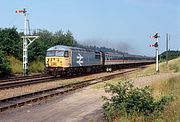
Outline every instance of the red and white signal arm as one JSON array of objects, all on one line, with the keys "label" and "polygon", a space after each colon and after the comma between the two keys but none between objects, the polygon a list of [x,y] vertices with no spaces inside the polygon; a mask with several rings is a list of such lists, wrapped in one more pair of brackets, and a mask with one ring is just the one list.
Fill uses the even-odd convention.
[{"label": "red and white signal arm", "polygon": [[156,42],[155,44],[151,44],[148,46],[153,47],[158,47],[158,43]]},{"label": "red and white signal arm", "polygon": [[156,39],[160,37],[160,35],[159,37],[157,32],[154,36],[150,36],[150,38],[152,38]]},{"label": "red and white signal arm", "polygon": [[16,13],[25,13],[25,10],[16,10]]},{"label": "red and white signal arm", "polygon": [[148,46],[153,47],[155,46],[155,44],[151,44]]}]

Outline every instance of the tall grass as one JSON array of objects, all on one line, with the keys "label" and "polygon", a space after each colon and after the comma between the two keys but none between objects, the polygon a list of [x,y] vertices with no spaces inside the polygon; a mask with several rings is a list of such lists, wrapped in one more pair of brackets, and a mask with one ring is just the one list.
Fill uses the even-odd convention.
[{"label": "tall grass", "polygon": [[29,72],[32,73],[42,73],[44,71],[45,65],[44,67],[44,62],[42,61],[37,60],[33,62],[32,62],[29,67]]},{"label": "tall grass", "polygon": [[9,60],[10,64],[11,72],[14,74],[22,74],[23,70],[22,63],[21,61],[12,56],[8,56],[7,59]]},{"label": "tall grass", "polygon": [[180,121],[180,95],[179,97],[180,93],[180,75],[173,77],[168,79],[157,82],[153,84],[153,88],[155,89],[155,93],[157,96],[155,97],[158,97],[162,95],[171,95],[175,96],[175,101],[170,104],[170,105],[166,107],[166,111],[155,121],[157,121],[178,122]]},{"label": "tall grass", "polygon": [[[159,73],[173,73],[180,72],[180,56],[179,58],[172,60],[169,61],[168,64],[165,62],[161,62],[159,65]],[[155,68],[155,64],[153,64],[148,67],[142,70],[142,69],[137,72],[132,73],[130,76],[131,77],[135,77],[133,78],[137,77],[141,77],[148,76],[156,74]]]},{"label": "tall grass", "polygon": [[[23,70],[23,66],[22,68],[23,64],[22,66],[22,61],[19,60],[12,56],[8,56],[7,58],[10,62],[11,73],[16,74],[22,74]],[[29,73],[40,73],[44,71],[45,65],[44,67],[44,62],[42,61],[37,60],[29,64]]]},{"label": "tall grass", "polygon": [[180,58],[176,58],[178,59],[170,60],[167,65],[166,62],[161,63],[160,66],[160,72],[179,72],[180,70]]}]

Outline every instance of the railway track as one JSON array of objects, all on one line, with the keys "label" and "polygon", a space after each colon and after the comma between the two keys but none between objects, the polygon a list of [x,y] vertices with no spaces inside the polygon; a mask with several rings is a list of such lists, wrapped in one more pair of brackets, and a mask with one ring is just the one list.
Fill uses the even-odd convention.
[{"label": "railway track", "polygon": [[37,75],[23,76],[10,77],[6,78],[0,78],[0,83],[5,82],[16,81],[20,80],[24,80],[36,78],[42,77],[45,75],[43,74],[39,74]]},{"label": "railway track", "polygon": [[40,91],[26,94],[18,96],[8,98],[0,100],[0,110],[1,112],[9,109],[18,107],[23,106],[30,103],[36,102],[59,95],[67,93],[71,91],[74,91],[81,88],[92,85],[97,83],[106,81],[114,78],[123,74],[125,74],[136,70],[138,69],[132,69],[130,70],[114,74],[109,74],[111,75],[101,77],[79,82],[78,83],[74,83],[66,85],[53,88]]},{"label": "railway track", "polygon": [[[36,84],[40,83],[53,81],[56,80],[67,79],[71,79],[67,76],[58,77],[50,76],[46,76],[38,75],[40,76],[35,76],[31,77],[31,76],[27,78],[21,77],[23,78],[18,79],[14,78],[9,80],[7,78],[6,80],[1,82],[0,80],[0,90],[2,90],[12,88],[22,87],[28,85]],[[71,75],[71,78],[79,77],[79,74],[75,75]],[[81,74],[81,76],[85,76],[90,74]]]},{"label": "railway track", "polygon": [[[60,77],[46,76],[42,74],[38,74],[40,75],[24,76],[17,77],[13,77],[6,79],[0,79],[0,90],[8,89],[9,88],[13,88],[22,87],[28,85],[40,83],[53,81],[56,80],[65,79],[69,79],[69,77],[67,76]],[[79,74],[75,74],[77,75],[71,75],[71,78],[79,77]],[[89,74],[80,74],[81,76],[85,76]],[[138,67],[140,68],[147,67],[145,66],[140,66],[142,67]]]},{"label": "railway track", "polygon": [[35,84],[39,83],[52,81],[58,78],[54,78],[53,76],[38,76],[40,77],[36,76],[38,77],[30,77],[27,79],[23,79],[25,78],[16,80],[14,79],[9,81],[7,80],[4,82],[0,82],[0,90],[11,88],[12,88],[28,85]]}]

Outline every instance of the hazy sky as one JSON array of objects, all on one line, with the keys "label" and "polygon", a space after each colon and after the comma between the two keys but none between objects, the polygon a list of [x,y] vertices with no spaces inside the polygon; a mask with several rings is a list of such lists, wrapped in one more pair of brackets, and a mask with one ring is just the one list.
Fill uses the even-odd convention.
[{"label": "hazy sky", "polygon": [[14,26],[18,28],[18,31],[22,31],[23,27],[23,14],[16,14],[14,10],[19,9],[26,8],[30,15],[30,24],[32,29],[46,29],[53,32],[60,30],[66,31],[69,30],[72,32],[76,40],[81,43],[91,45],[104,46],[108,47],[115,48],[122,51],[128,51],[129,53],[146,55],[150,56],[154,56],[156,50],[148,45],[156,42],[148,37],[159,31],[160,37],[159,41],[160,49],[160,53],[165,50],[165,36],[167,32],[171,34],[170,43],[170,49],[180,50],[180,0],[0,0],[0,18],[1,16],[0,25],[1,28],[10,27]]}]

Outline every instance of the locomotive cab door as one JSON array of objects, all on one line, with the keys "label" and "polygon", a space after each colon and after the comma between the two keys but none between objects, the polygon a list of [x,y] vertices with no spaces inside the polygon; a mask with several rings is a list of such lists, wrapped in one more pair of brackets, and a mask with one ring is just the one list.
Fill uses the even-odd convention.
[{"label": "locomotive cab door", "polygon": [[64,51],[64,67],[70,67],[70,59],[71,55],[70,57],[70,51],[66,50],[68,51]]}]

